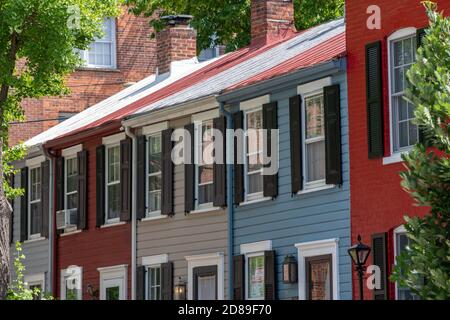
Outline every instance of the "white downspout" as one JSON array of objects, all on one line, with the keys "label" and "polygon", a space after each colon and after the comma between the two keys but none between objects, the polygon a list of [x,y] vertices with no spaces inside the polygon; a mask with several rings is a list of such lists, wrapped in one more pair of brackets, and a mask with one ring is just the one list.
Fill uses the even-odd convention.
[{"label": "white downspout", "polygon": [[54,269],[53,252],[54,243],[53,222],[53,202],[54,186],[53,171],[54,157],[43,146],[42,149],[46,157],[49,161],[49,195],[48,193],[49,201],[49,212],[47,213],[49,216],[49,226],[48,224],[49,230],[49,239],[48,272],[48,287],[46,291],[54,296],[53,287],[53,273]]},{"label": "white downspout", "polygon": [[132,139],[132,199],[131,222],[132,226],[131,245],[131,300],[136,300],[136,248],[137,226],[136,212],[137,196],[137,177],[136,175],[137,171],[136,167],[137,157],[137,139],[135,135],[131,131],[129,126],[124,126],[125,131],[126,135]]}]

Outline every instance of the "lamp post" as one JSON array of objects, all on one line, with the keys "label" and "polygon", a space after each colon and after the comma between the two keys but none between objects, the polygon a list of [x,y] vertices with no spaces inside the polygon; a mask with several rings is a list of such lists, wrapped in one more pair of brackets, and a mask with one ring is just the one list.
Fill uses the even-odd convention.
[{"label": "lamp post", "polygon": [[365,265],[369,255],[371,251],[371,248],[361,242],[361,237],[362,236],[358,235],[358,243],[354,245],[348,249],[348,253],[356,267],[356,270],[358,274],[359,280],[360,300],[364,300],[363,293],[363,276],[366,269]]}]

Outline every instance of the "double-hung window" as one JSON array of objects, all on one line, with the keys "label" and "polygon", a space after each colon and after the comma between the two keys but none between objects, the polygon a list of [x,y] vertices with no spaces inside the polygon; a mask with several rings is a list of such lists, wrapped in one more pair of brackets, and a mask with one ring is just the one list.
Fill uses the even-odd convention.
[{"label": "double-hung window", "polygon": [[161,133],[156,133],[158,134],[153,134],[148,137],[148,181],[147,216],[151,217],[152,216],[159,215],[161,211],[161,199],[162,171],[162,149],[161,145],[162,139]]},{"label": "double-hung window", "polygon": [[41,182],[42,184],[41,175],[41,166],[37,167],[29,168],[29,211],[29,223],[28,227],[29,239],[40,237],[41,229],[41,216],[40,212],[41,200]]},{"label": "double-hung window", "polygon": [[92,68],[109,68],[114,69],[116,66],[116,24],[114,18],[106,18],[103,24],[103,35],[101,38],[97,38],[94,42],[90,44],[89,49],[81,51],[81,56],[85,63],[85,67]]},{"label": "double-hung window", "polygon": [[305,105],[304,116],[305,122],[304,145],[305,155],[304,155],[306,187],[313,187],[325,184],[325,138],[324,115],[324,99],[323,94],[321,91],[320,93],[311,95],[305,97]]},{"label": "double-hung window", "polygon": [[106,145],[106,213],[106,223],[114,223],[119,222],[120,208],[120,144]]},{"label": "double-hung window", "polygon": [[265,272],[264,268],[265,268],[264,258],[264,254],[249,254],[247,257],[247,288],[248,286],[247,295],[247,300],[263,300],[265,291],[264,292],[265,277],[264,279]]},{"label": "double-hung window", "polygon": [[196,149],[198,152],[197,156],[196,175],[196,202],[199,209],[212,206],[213,200],[213,166],[210,152],[213,142],[213,123],[212,119],[207,121],[204,121],[196,125],[197,137],[196,141],[200,142],[200,146]]},{"label": "double-hung window", "polygon": [[407,86],[407,72],[415,62],[416,58],[417,43],[415,29],[405,29],[408,31],[399,31],[398,36],[394,36],[390,39],[389,46],[390,53],[389,57],[390,89],[391,117],[391,132],[392,152],[397,153],[409,150],[409,148],[418,142],[419,137],[418,128],[414,121],[415,117],[414,112],[414,106],[409,102],[405,100],[405,93]]},{"label": "double-hung window", "polygon": [[78,267],[72,267],[61,271],[61,300],[82,300],[82,268]]},{"label": "double-hung window", "polygon": [[65,193],[66,191],[65,199],[66,209],[72,212],[77,212],[78,202],[78,163],[77,158],[75,155],[74,157],[66,158],[65,169]]},{"label": "double-hung window", "polygon": [[[400,255],[405,251],[406,251],[409,245],[410,241],[403,226],[401,226],[395,230],[394,234],[395,254],[396,257]],[[396,300],[419,300],[418,296],[412,293],[410,289],[405,287],[400,286],[398,282],[396,284]]]},{"label": "double-hung window", "polygon": [[147,280],[147,300],[161,300],[161,266],[159,265],[155,265],[151,266],[148,266],[146,271],[147,277],[146,282]]},{"label": "double-hung window", "polygon": [[262,108],[259,108],[247,111],[245,114],[245,132],[246,136],[245,143],[245,179],[246,201],[251,201],[263,197],[263,178],[262,174],[263,168],[263,122],[263,117]]}]

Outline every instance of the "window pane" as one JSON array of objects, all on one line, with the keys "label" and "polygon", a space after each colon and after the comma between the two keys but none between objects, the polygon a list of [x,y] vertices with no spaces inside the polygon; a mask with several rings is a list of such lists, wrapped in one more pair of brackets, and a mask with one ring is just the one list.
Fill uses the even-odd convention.
[{"label": "window pane", "polygon": [[[404,234],[397,234],[396,237],[396,244],[397,256],[399,255],[406,250],[407,250],[407,246],[409,245],[409,240],[406,234],[402,233]],[[404,288],[397,284],[397,296],[399,300],[419,300],[419,297],[413,294],[408,288]]]},{"label": "window pane", "polygon": [[394,93],[398,93],[403,92],[405,87],[405,82],[404,84],[405,77],[404,75],[405,71],[403,67],[399,67],[401,68],[396,68],[394,71]]},{"label": "window pane", "polygon": [[71,159],[67,159],[66,164],[66,172],[67,176],[66,177],[67,181],[65,182],[67,183],[66,188],[66,193],[68,193],[76,191],[78,186],[78,173],[77,162],[77,158],[73,158]]},{"label": "window pane", "polygon": [[409,121],[409,145],[413,145],[417,143],[418,141],[418,129],[417,125],[412,122],[414,121]]},{"label": "window pane", "polygon": [[198,300],[215,300],[216,298],[216,276],[206,276],[202,277],[198,277],[198,282],[197,284],[198,290],[197,294]]},{"label": "window pane", "polygon": [[402,49],[402,42],[400,41],[395,41],[393,45],[394,67],[395,66],[399,66],[404,64],[403,54]]},{"label": "window pane", "polygon": [[212,183],[213,181],[213,165],[206,165],[202,166],[199,166],[198,168],[198,172],[199,176],[198,177],[198,181],[201,186],[201,184]]},{"label": "window pane", "polygon": [[199,186],[198,203],[200,204],[204,204],[213,202],[213,184],[211,183],[209,184]]},{"label": "window pane", "polygon": [[148,269],[148,300],[161,300],[161,268],[159,267],[153,267]]},{"label": "window pane", "polygon": [[247,157],[247,161],[248,165],[247,169],[249,173],[257,171],[259,171],[263,168],[262,161],[262,157],[263,157],[262,153],[258,153],[258,154],[251,155]]},{"label": "window pane", "polygon": [[307,144],[307,150],[306,148],[307,156],[307,182],[311,182],[325,179],[325,144],[324,140],[319,142],[311,143]]},{"label": "window pane", "polygon": [[400,122],[399,125],[399,147],[401,148],[409,146],[408,136],[409,132],[408,127],[408,122]]},{"label": "window pane", "polygon": [[108,149],[108,183],[121,181],[120,180],[120,149],[119,145],[114,147]]},{"label": "window pane", "polygon": [[79,285],[77,279],[72,277],[66,277],[65,284],[66,285],[65,292],[66,290],[65,299],[68,300],[78,300],[80,289],[78,289]]},{"label": "window pane", "polygon": [[330,261],[326,260],[319,260],[317,261],[311,261],[308,268],[309,275],[308,278],[310,279],[309,284],[309,300],[331,300],[331,266]]},{"label": "window pane", "polygon": [[114,185],[108,186],[108,219],[112,219],[120,217],[119,216],[119,211],[120,191],[120,184],[116,184]]},{"label": "window pane", "polygon": [[160,191],[158,192],[153,192],[149,193],[149,203],[150,211],[160,211],[161,209],[161,193]]},{"label": "window pane", "polygon": [[106,300],[119,300],[120,291],[120,287],[116,286],[114,287],[112,287],[106,288]]},{"label": "window pane", "polygon": [[30,233],[31,235],[38,234],[41,232],[41,216],[39,211],[40,203],[41,202],[37,202],[30,205],[30,211],[31,209],[30,216],[31,219],[30,224]]},{"label": "window pane", "polygon": [[263,192],[263,176],[260,174],[262,173],[258,173],[254,174],[248,175],[248,187],[249,189],[248,194]]},{"label": "window pane", "polygon": [[154,191],[161,190],[161,175],[158,175],[154,176],[150,176],[149,179],[149,186],[150,192]]},{"label": "window pane", "polygon": [[30,185],[31,189],[30,196],[30,201],[33,201],[40,200],[41,196],[41,169],[39,168],[35,168],[30,170]]},{"label": "window pane", "polygon": [[159,135],[157,136],[151,136],[149,139],[149,174],[156,173],[161,171],[161,136]]},{"label": "window pane", "polygon": [[264,298],[264,256],[259,256],[257,257],[252,257],[248,258],[248,297],[255,299],[260,299]]},{"label": "window pane", "polygon": [[76,209],[78,205],[78,194],[76,193],[72,194],[67,196],[67,201],[66,208],[69,209]]},{"label": "window pane", "polygon": [[324,112],[323,99],[323,95],[317,95],[319,96],[311,97],[306,99],[306,139],[309,139],[324,136]]}]

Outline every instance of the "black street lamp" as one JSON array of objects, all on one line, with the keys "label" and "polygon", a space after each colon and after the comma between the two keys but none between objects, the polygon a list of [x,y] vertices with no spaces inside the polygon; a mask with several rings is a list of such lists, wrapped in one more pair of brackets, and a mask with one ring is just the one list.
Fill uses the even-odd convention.
[{"label": "black street lamp", "polygon": [[348,254],[349,254],[353,262],[356,266],[356,271],[358,272],[359,282],[360,296],[360,300],[363,300],[363,276],[366,269],[365,265],[371,251],[371,248],[361,242],[361,237],[362,236],[358,235],[358,244],[354,245],[348,250]]}]

